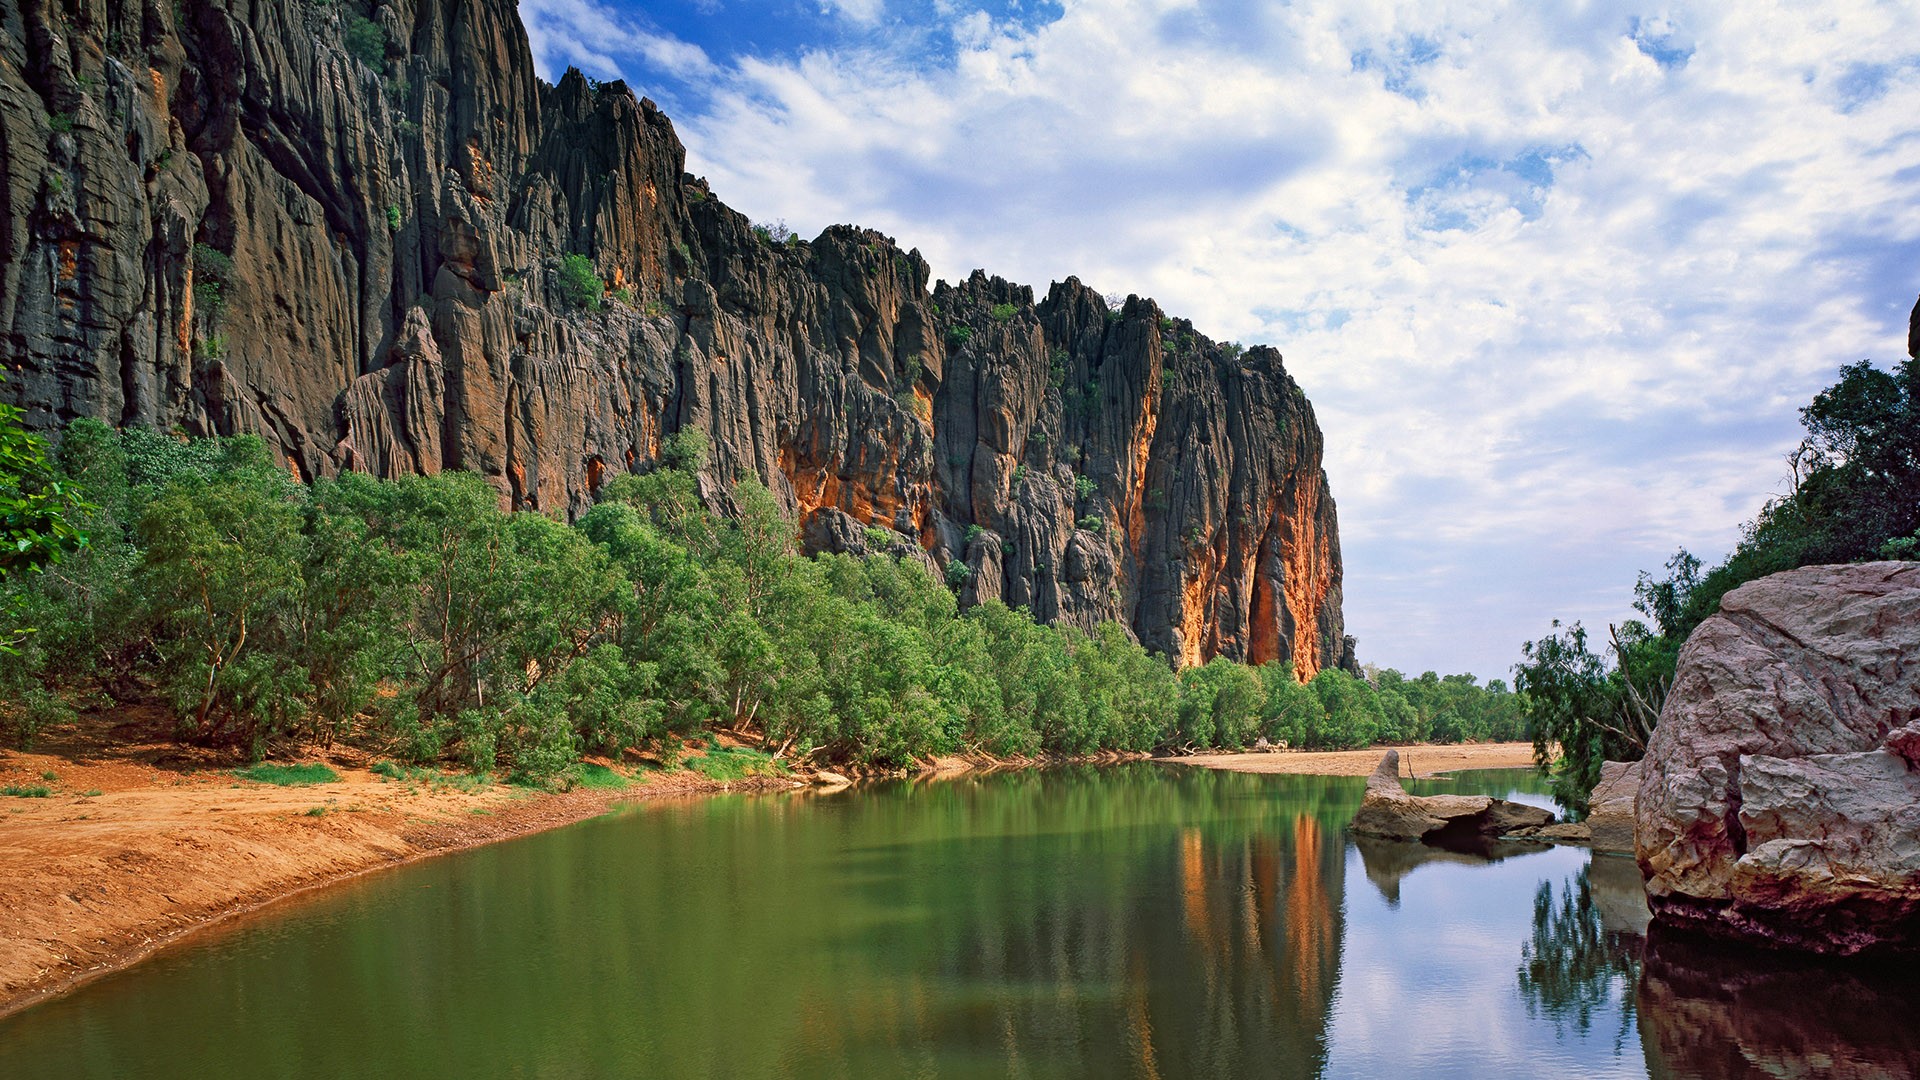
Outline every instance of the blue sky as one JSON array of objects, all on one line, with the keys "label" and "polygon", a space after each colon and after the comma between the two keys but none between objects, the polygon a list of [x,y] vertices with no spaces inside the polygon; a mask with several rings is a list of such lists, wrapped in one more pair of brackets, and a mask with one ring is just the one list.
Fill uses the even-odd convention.
[{"label": "blue sky", "polygon": [[1555,617],[1598,625],[1629,616],[1633,578],[1683,545],[1714,561],[1785,478],[1800,407],[1852,360],[1897,361],[1920,280],[1920,5],[1866,0],[1678,4],[1203,0],[771,0],[521,0],[539,66],[550,79],[571,63],[600,78],[622,77],[666,108],[689,148],[689,168],[754,220],[783,220],[806,235],[843,221],[885,230],[952,280],[978,266],[1037,288],[1073,273],[1102,291],[1149,294],[1217,338],[1274,344],[1316,404],[1347,562],[1346,613],[1365,662],[1499,678]]}]

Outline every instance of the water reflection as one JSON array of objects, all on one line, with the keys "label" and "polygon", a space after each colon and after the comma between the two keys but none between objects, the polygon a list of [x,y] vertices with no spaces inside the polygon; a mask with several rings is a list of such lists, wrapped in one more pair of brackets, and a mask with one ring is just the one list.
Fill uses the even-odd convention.
[{"label": "water reflection", "polygon": [[367,879],[0,1023],[0,1077],[477,1076],[1081,1077],[1668,1076],[1919,1075],[1909,987],[1853,975],[1783,974],[1774,963],[1639,945],[1647,923],[1633,863],[1566,848],[1457,855],[1415,845],[1350,843],[1343,829],[1361,797],[1357,779],[1252,776],[1140,766],[880,785],[800,798],[721,798],[660,806]]},{"label": "water reflection", "polygon": [[1920,988],[1910,971],[1882,971],[1731,951],[1716,945],[1663,935],[1656,930],[1647,945],[1639,991],[1641,1037],[1646,1048],[1649,1076],[1663,1078],[1836,1078],[1840,1080],[1884,1080],[1920,1076],[1920,1028],[1914,1021]]},{"label": "water reflection", "polygon": [[1647,918],[1638,869],[1630,859],[1597,855],[1572,879],[1558,885],[1542,880],[1534,897],[1533,936],[1523,945],[1516,977],[1529,1015],[1546,1017],[1558,1031],[1590,1032],[1597,1014],[1617,1017],[1616,1047],[1626,1044],[1635,1020],[1635,992]]}]

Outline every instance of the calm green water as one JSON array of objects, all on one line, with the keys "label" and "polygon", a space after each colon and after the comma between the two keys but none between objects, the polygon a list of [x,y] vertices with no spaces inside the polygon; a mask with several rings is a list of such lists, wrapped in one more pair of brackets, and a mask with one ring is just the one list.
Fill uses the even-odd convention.
[{"label": "calm green water", "polygon": [[[654,806],[372,877],[217,934],[0,1024],[0,1077],[1223,1077],[1827,1075],[1912,1075],[1920,1057],[1905,1034],[1917,999],[1901,985],[1643,948],[1644,915],[1631,862],[1564,848],[1496,851],[1492,860],[1403,845],[1356,845],[1341,832],[1362,791],[1357,779],[1255,776],[1140,765],[871,786],[834,794],[720,798]],[[1446,790],[1539,791],[1525,772],[1470,775]]]}]

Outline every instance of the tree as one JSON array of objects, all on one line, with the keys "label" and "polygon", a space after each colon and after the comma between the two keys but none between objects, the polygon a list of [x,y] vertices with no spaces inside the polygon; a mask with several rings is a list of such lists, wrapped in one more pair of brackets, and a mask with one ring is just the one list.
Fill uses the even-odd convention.
[{"label": "tree", "polygon": [[1523,645],[1524,663],[1516,666],[1516,685],[1527,698],[1526,710],[1536,763],[1550,778],[1555,797],[1578,814],[1585,815],[1589,795],[1598,781],[1601,763],[1610,760],[1636,760],[1643,756],[1671,680],[1671,657],[1664,641],[1636,620],[1609,629],[1613,664],[1589,648],[1587,632],[1578,622],[1543,638]]},{"label": "tree", "polygon": [[259,645],[284,637],[292,600],[301,583],[297,551],[299,520],[291,484],[280,471],[256,461],[217,474],[213,480],[189,474],[174,481],[142,511],[138,531],[146,549],[142,573],[156,608],[165,685],[185,732],[210,740],[243,742],[257,758],[267,738],[287,728],[302,713],[301,697],[309,687],[305,671],[263,651]]}]

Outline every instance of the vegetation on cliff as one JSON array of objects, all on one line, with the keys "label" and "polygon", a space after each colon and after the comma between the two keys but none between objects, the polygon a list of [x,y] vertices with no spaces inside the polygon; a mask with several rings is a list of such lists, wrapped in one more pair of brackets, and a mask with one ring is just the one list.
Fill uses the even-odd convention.
[{"label": "vegetation on cliff", "polygon": [[169,704],[183,738],[263,753],[282,740],[362,740],[410,761],[455,760],[476,771],[501,767],[535,778],[555,774],[583,754],[611,755],[724,727],[790,759],[896,767],[935,753],[980,752],[999,755],[1246,746],[1261,738],[1306,747],[1354,747],[1377,741],[1514,736],[1521,709],[1502,685],[1380,671],[1373,683],[1331,668],[1302,685],[1286,662],[1251,667],[1222,658],[1178,672],[1111,622],[1089,631],[1040,623],[994,599],[962,611],[954,592],[917,558],[797,553],[793,525],[764,486],[746,479],[733,490],[729,516],[711,513],[698,487],[706,446],[695,431],[670,438],[659,469],[609,480],[598,503],[571,526],[533,512],[506,513],[486,480],[464,472],[381,480],[353,473],[307,485],[293,481],[252,437],[186,440],[80,420],[60,440],[57,475],[91,495],[76,521],[95,542],[51,572],[7,584],[7,594],[42,631],[0,666],[0,692],[39,707],[12,711],[24,739],[82,689],[125,700],[156,698]]},{"label": "vegetation on cliff", "polygon": [[1684,548],[1669,559],[1660,578],[1643,571],[1635,587],[1635,609],[1646,618],[1610,628],[1609,656],[1596,650],[1578,622],[1523,647],[1524,662],[1515,668],[1539,762],[1551,772],[1558,798],[1583,807],[1605,760],[1638,760],[1645,750],[1673,677],[1681,645],[1732,589],[1761,577],[1802,566],[1886,559],[1920,560],[1920,305],[1916,305],[1914,355],[1889,373],[1864,361],[1842,367],[1839,381],[1819,393],[1800,413],[1806,435],[1788,459],[1791,470],[1789,491],[1767,502],[1727,558],[1710,569]]}]

